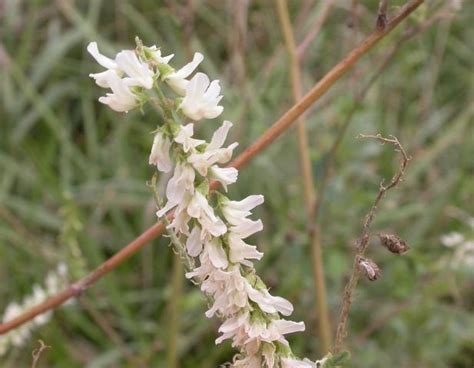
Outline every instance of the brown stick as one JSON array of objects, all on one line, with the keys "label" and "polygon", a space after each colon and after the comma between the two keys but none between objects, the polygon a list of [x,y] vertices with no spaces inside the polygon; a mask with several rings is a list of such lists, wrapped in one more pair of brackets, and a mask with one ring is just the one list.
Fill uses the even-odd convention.
[{"label": "brown stick", "polygon": [[379,140],[382,144],[389,143],[395,145],[395,150],[401,154],[402,158],[399,169],[386,187],[382,181],[379,187],[379,191],[370,210],[367,215],[363,227],[362,234],[359,239],[353,263],[352,272],[350,278],[345,287],[339,321],[337,328],[334,349],[335,354],[340,352],[347,333],[346,329],[351,305],[353,300],[352,295],[354,290],[357,285],[359,277],[359,262],[362,258],[368,246],[370,238],[370,228],[375,216],[378,207],[386,192],[399,184],[403,177],[405,169],[410,159],[402,146],[396,137],[384,138],[380,134],[374,135],[361,135],[358,137],[365,138],[371,138]]},{"label": "brown stick", "polygon": [[[331,334],[331,327],[327,305],[326,287],[324,276],[324,267],[319,234],[314,230],[311,221],[314,212],[316,196],[312,170],[311,165],[310,153],[305,120],[303,116],[298,119],[297,128],[298,138],[299,158],[303,180],[304,198],[307,220],[307,228],[311,254],[313,277],[315,292],[316,306],[315,310],[318,323],[317,330],[321,344],[321,352],[324,354],[328,352],[330,348],[332,339]],[[278,0],[277,5],[278,13],[287,51],[290,58],[290,80],[293,96],[295,103],[301,99],[302,93],[300,61],[298,55],[289,14],[287,0]],[[313,32],[312,36],[313,38],[317,35]],[[327,4],[332,5],[329,0]]]},{"label": "brown stick", "polygon": [[[401,8],[399,13],[391,20],[383,31],[376,31],[372,34],[326,74],[304,97],[288,111],[252,145],[245,150],[228,165],[237,168],[241,168],[275,140],[296,121],[299,116],[305,111],[354,65],[358,60],[372,48],[386,35],[415,10],[425,0],[410,0]],[[100,266],[65,290],[51,297],[42,303],[34,307],[17,317],[0,325],[0,335],[5,333],[41,314],[57,307],[71,298],[79,295],[98,280],[132,256],[150,241],[156,238],[164,232],[165,224],[158,222],[143,233]],[[211,188],[215,188],[218,184],[214,184]]]}]

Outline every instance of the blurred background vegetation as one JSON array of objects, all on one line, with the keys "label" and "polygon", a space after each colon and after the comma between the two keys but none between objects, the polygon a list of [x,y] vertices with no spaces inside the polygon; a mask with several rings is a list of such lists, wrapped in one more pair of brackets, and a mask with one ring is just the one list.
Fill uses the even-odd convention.
[{"label": "blurred background vegetation", "polygon": [[[95,39],[107,55],[133,46],[136,34],[148,45],[160,45],[165,54],[175,53],[175,65],[185,64],[196,50],[206,55],[201,70],[222,81],[226,119],[235,122],[232,139],[240,141],[240,150],[249,145],[291,105],[288,62],[273,0],[205,0],[183,1],[122,0],[92,1],[2,0],[0,10],[0,312],[10,301],[23,299],[60,260],[68,263],[74,280],[103,262],[155,221],[153,198],[145,183],[154,171],[147,163],[152,137],[150,133],[159,121],[152,111],[117,114],[96,101],[102,92],[87,75],[100,69],[84,48]],[[335,138],[341,138],[328,179],[320,216],[329,308],[334,329],[337,322],[343,286],[350,271],[355,242],[382,177],[389,178],[399,164],[392,148],[353,138],[359,133],[396,134],[413,159],[402,185],[388,195],[374,224],[374,231],[396,232],[410,244],[412,250],[402,257],[392,256],[374,242],[367,254],[380,265],[383,273],[380,281],[359,283],[351,316],[347,347],[352,353],[351,367],[474,367],[474,295],[473,228],[473,69],[474,9],[472,1],[428,1],[356,66],[306,114],[314,177],[318,187]],[[214,346],[219,321],[205,319],[206,302],[199,290],[179,276],[166,238],[156,240],[85,293],[75,304],[57,310],[50,323],[37,330],[27,344],[0,358],[0,367],[26,367],[31,365],[31,352],[41,339],[52,348],[44,353],[39,367],[168,367],[170,346],[176,345],[181,367],[214,367],[232,358],[230,343]],[[314,359],[324,354],[319,349],[313,285],[296,136],[293,129],[241,171],[239,183],[232,188],[231,195],[238,198],[254,193],[265,194],[266,202],[258,212],[266,228],[255,240],[266,255],[256,268],[275,294],[285,296],[295,304],[294,320],[305,320],[307,332],[290,338],[297,353]],[[304,90],[308,89],[374,28],[378,1],[337,0],[330,9],[323,27],[301,57]],[[289,0],[290,13],[297,42],[304,40],[319,18],[325,1]],[[439,238],[454,231],[462,234],[467,241],[455,247],[445,247]],[[201,125],[199,134],[207,138],[219,122],[211,121]],[[389,14],[394,14],[403,1],[390,1]],[[356,97],[371,82],[363,100]],[[414,37],[401,43],[408,31]]]}]

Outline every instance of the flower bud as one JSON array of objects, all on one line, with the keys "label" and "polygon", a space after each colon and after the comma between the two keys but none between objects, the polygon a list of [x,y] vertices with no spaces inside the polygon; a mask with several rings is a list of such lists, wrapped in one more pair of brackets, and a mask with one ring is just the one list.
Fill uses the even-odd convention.
[{"label": "flower bud", "polygon": [[381,273],[380,269],[372,260],[360,257],[359,260],[359,269],[370,281],[374,281],[378,279],[380,277]]},{"label": "flower bud", "polygon": [[408,245],[404,240],[400,239],[397,235],[393,234],[378,234],[379,237],[381,242],[381,245],[388,249],[391,252],[397,254],[402,254],[408,251],[410,247]]}]

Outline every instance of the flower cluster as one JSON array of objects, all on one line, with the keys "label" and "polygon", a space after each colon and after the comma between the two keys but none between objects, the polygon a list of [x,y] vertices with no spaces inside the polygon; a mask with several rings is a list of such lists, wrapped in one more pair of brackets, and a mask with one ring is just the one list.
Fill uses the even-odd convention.
[{"label": "flower cluster", "polygon": [[[471,269],[474,267],[474,240],[467,235],[457,232],[452,232],[441,236],[440,240],[443,245],[449,248],[453,248],[454,250],[450,260],[450,263],[453,268],[458,269],[462,268]],[[473,227],[474,229],[474,226],[471,226],[471,231]]]},{"label": "flower cluster", "polygon": [[[33,285],[33,293],[25,298],[22,303],[11,302],[6,308],[3,317],[4,322],[9,321],[20,315],[25,311],[45,301],[48,297],[57,293],[66,285],[68,271],[67,267],[64,263],[60,263],[55,271],[48,273],[45,280],[45,288],[38,285]],[[45,324],[51,319],[52,311],[39,315],[29,322],[20,326],[4,335],[0,335],[0,356],[6,353],[7,349],[11,346],[20,347],[29,339],[34,328],[39,327]]]},{"label": "flower cluster", "polygon": [[[289,316],[293,310],[292,304],[286,299],[271,295],[263,282],[256,274],[253,261],[261,259],[263,255],[256,246],[246,243],[247,238],[264,229],[261,220],[251,220],[252,210],[265,201],[262,195],[251,195],[240,201],[231,200],[225,195],[228,185],[235,183],[238,177],[238,169],[220,166],[229,162],[238,143],[224,145],[232,123],[226,120],[214,133],[209,143],[194,137],[194,121],[217,118],[222,112],[219,80],[211,81],[206,74],[199,72],[187,80],[204,57],[197,52],[192,62],[177,71],[168,64],[172,56],[162,57],[160,50],[155,47],[145,47],[138,42],[137,50],[120,51],[113,61],[99,54],[95,43],[91,43],[88,49],[98,62],[109,70],[102,73],[91,75],[100,86],[111,88],[112,92],[99,100],[117,111],[126,111],[150,97],[143,97],[143,90],[153,89],[146,96],[155,94],[157,103],[162,112],[162,122],[155,131],[149,161],[149,165],[155,165],[160,172],[172,174],[166,186],[166,203],[156,212],[159,219],[172,211],[167,227],[184,251],[196,266],[186,272],[186,277],[193,280],[213,302],[205,315],[209,318],[216,316],[223,320],[216,343],[231,339],[233,347],[239,350],[232,363],[232,367],[303,368],[317,366],[313,361],[296,359],[291,350],[285,335],[304,330],[304,323],[285,320],[281,316]],[[219,182],[224,192],[210,190],[215,182]],[[171,90],[177,94],[169,98]]]}]

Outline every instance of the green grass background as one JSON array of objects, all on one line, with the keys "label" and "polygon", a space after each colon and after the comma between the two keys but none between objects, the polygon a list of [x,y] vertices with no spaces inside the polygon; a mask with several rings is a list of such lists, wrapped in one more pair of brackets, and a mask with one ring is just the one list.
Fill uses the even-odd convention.
[{"label": "green grass background", "polygon": [[[117,114],[96,101],[103,92],[87,75],[100,69],[84,48],[95,39],[107,54],[134,47],[134,36],[139,35],[145,44],[161,46],[165,54],[175,53],[175,66],[187,62],[195,50],[206,55],[201,70],[222,81],[226,119],[235,122],[231,138],[240,142],[238,153],[266,130],[292,103],[287,59],[273,1],[251,0],[245,14],[245,1],[59,0],[6,1],[0,4],[0,312],[12,300],[21,300],[60,260],[68,263],[75,279],[102,263],[155,221],[153,198],[145,184],[154,170],[147,164],[153,130],[160,121],[152,111]],[[471,1],[465,1],[463,9],[452,19],[442,21],[402,45],[358,107],[336,155],[320,216],[329,308],[334,329],[337,321],[343,286],[349,272],[355,242],[382,177],[389,177],[399,164],[391,148],[353,138],[359,133],[396,134],[413,159],[402,185],[386,197],[374,224],[374,231],[394,231],[413,247],[403,258],[390,255],[374,243],[367,254],[382,267],[383,277],[375,283],[360,282],[350,320],[348,348],[352,353],[351,367],[457,368],[474,366],[474,273],[471,268],[448,266],[455,250],[442,246],[439,237],[454,230],[472,238],[473,234],[465,219],[473,216],[473,8]],[[22,349],[12,349],[0,361],[0,367],[29,367],[38,338],[52,347],[43,354],[39,367],[166,367],[171,324],[169,303],[174,294],[172,286],[173,253],[161,237],[84,293],[79,302],[56,311],[51,322],[36,331]],[[266,227],[254,240],[266,254],[256,268],[275,294],[288,298],[295,304],[294,320],[305,320],[307,332],[290,337],[296,353],[314,359],[320,356],[314,308],[314,296],[295,131],[291,130],[241,171],[239,182],[229,191],[235,199],[258,192],[265,195],[266,203],[257,211]],[[442,2],[429,1],[371,52],[306,114],[314,177],[318,185],[331,146],[355,102],[354,95],[372,78],[377,68],[408,27],[415,27],[430,17]],[[356,22],[351,21],[350,1],[337,1],[321,31],[302,59],[303,84],[306,91],[374,28],[377,1],[360,1]],[[179,300],[179,333],[177,341],[181,367],[215,367],[231,359],[233,352],[229,343],[214,346],[219,321],[205,319],[206,301],[195,287],[182,279],[184,291]],[[321,1],[289,0],[297,42],[309,32],[321,10]],[[198,135],[209,138],[218,120],[199,123]],[[392,1],[389,11],[392,15],[403,1]]]}]

